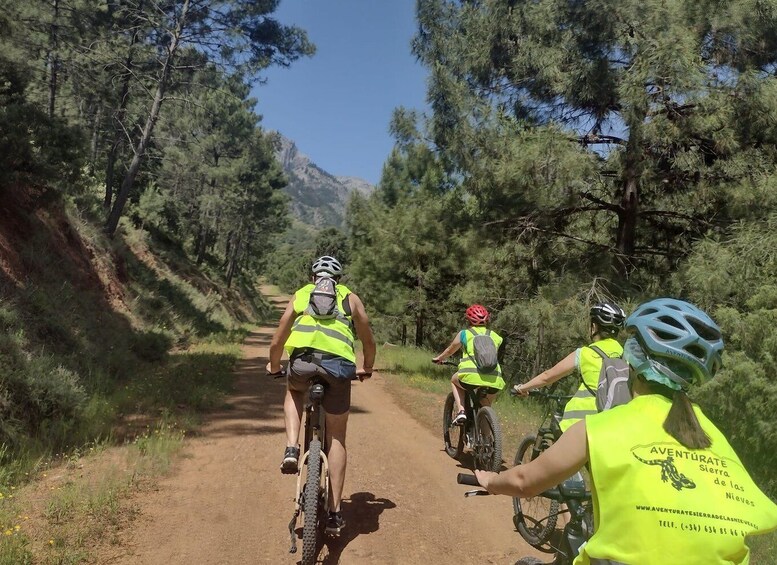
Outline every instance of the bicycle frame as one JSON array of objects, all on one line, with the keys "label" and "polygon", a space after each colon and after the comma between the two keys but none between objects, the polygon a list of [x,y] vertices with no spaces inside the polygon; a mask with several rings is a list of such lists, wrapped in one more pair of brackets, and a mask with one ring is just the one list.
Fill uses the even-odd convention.
[{"label": "bicycle frame", "polygon": [[[557,511],[556,516],[568,512],[571,518],[564,528],[559,547],[552,547],[555,551],[555,558],[552,565],[570,565],[579,553],[581,547],[592,534],[592,524],[586,524],[586,517],[589,512],[591,501],[591,493],[586,490],[585,481],[581,473],[577,473],[559,485],[539,495],[556,501],[561,505],[566,505],[566,510]],[[534,449],[533,458],[546,449],[561,436],[560,422],[563,417],[565,402],[569,400],[571,396],[547,394],[537,391],[531,391],[529,395],[543,397],[555,403],[549,407],[544,420],[537,431]]]},{"label": "bicycle frame", "polygon": [[591,501],[591,493],[587,490],[582,476],[579,472],[558,486],[544,492],[540,495],[553,499],[566,506],[567,510],[558,513],[570,512],[570,519],[564,528],[559,547],[555,547],[555,558],[552,565],[571,565],[578,554],[582,545],[592,536],[592,524],[586,524],[586,517],[589,513]]}]

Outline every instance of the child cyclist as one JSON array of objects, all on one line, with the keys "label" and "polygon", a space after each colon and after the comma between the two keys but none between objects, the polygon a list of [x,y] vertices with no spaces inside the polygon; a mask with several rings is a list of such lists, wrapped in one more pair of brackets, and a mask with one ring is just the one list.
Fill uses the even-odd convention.
[{"label": "child cyclist", "polygon": [[[504,341],[502,337],[487,326],[491,316],[487,309],[478,303],[468,307],[465,313],[469,326],[457,333],[448,347],[432,360],[436,363],[440,363],[461,349],[463,350],[462,357],[457,370],[451,378],[452,389],[458,412],[452,423],[459,425],[466,421],[466,414],[464,408],[464,400],[465,388],[486,387],[493,389],[492,393],[487,395],[481,403],[488,407],[497,393],[504,388],[505,384],[502,374],[501,366],[496,360],[501,360],[504,347]],[[475,336],[486,335],[492,339],[495,356],[495,367],[486,369],[480,368],[476,362]]]}]

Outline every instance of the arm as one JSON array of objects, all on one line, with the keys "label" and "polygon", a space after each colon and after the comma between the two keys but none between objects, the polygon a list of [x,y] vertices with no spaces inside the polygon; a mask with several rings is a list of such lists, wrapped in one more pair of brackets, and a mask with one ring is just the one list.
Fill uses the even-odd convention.
[{"label": "arm", "polygon": [[456,352],[461,348],[461,344],[458,332],[448,347],[441,353],[437,356],[433,358],[433,361],[438,362],[444,361],[446,359],[451,355]]},{"label": "arm", "polygon": [[363,303],[356,294],[352,293],[349,296],[349,301],[351,308],[352,317],[358,338],[362,341],[363,349],[363,356],[362,369],[356,372],[372,373],[376,354],[376,346],[373,335]]},{"label": "arm", "polygon": [[549,385],[574,372],[576,365],[576,351],[573,351],[551,368],[539,374],[526,383],[517,385],[513,388],[520,394],[527,395],[529,390]]},{"label": "arm", "polygon": [[277,329],[273,336],[269,351],[269,361],[267,365],[267,372],[274,373],[281,371],[281,367],[280,363],[283,352],[283,347],[291,332],[292,325],[296,317],[293,305],[293,298],[288,304],[281,318]]},{"label": "arm", "polygon": [[585,420],[575,424],[562,434],[558,441],[545,451],[536,459],[526,464],[517,465],[501,473],[488,472],[475,470],[475,474],[481,485],[493,494],[503,494],[524,497],[531,497],[559,484],[580,469],[588,459],[588,447]]}]

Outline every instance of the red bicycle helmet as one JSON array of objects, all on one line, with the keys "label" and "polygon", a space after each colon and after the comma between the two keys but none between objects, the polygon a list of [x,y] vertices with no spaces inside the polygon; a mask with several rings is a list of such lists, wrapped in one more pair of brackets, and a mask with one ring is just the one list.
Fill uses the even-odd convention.
[{"label": "red bicycle helmet", "polygon": [[470,323],[477,326],[484,325],[489,321],[490,315],[487,309],[483,306],[479,304],[475,304],[467,308],[465,315]]}]

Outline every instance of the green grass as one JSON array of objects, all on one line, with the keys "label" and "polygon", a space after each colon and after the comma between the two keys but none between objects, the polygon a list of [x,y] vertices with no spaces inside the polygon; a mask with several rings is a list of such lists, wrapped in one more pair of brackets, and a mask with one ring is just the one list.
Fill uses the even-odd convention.
[{"label": "green grass", "polygon": [[[457,368],[449,365],[436,365],[430,361],[437,354],[422,348],[394,346],[383,346],[376,357],[379,370],[396,375],[403,385],[431,394],[443,399],[451,392],[450,378]],[[540,422],[544,413],[542,406],[533,400],[513,399],[505,390],[497,396],[493,406],[499,417],[505,439],[504,445],[511,450],[503,452],[505,459],[511,460],[513,456],[512,449],[527,433],[533,433]],[[438,431],[438,423],[432,422],[433,430]]]}]

